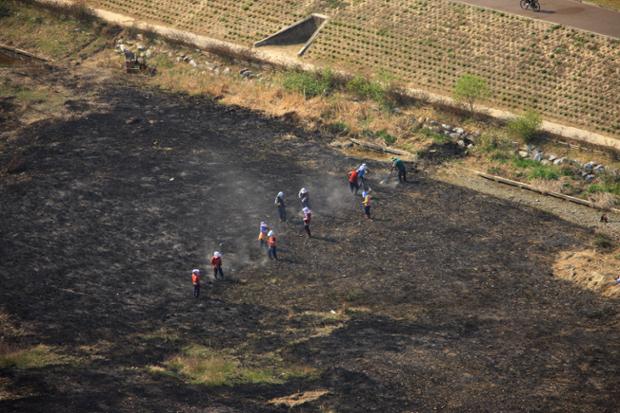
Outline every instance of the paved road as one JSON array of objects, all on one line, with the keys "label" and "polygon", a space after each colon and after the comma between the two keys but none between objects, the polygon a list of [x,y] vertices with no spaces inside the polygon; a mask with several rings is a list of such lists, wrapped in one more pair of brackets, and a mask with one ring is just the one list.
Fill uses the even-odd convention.
[{"label": "paved road", "polygon": [[570,0],[539,0],[541,4],[541,11],[537,13],[529,10],[522,10],[519,5],[519,0],[457,0],[465,3],[472,4],[504,11],[539,19],[594,32],[617,38],[620,38],[620,13]]}]

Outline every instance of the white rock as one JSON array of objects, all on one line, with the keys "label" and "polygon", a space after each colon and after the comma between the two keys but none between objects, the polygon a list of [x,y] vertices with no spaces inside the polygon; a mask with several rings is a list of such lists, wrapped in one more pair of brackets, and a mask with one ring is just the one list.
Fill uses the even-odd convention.
[{"label": "white rock", "polygon": [[518,153],[518,155],[522,158],[527,158],[528,156],[528,152],[523,150],[520,150]]},{"label": "white rock", "polygon": [[454,129],[454,132],[460,135],[464,134],[465,132],[463,128],[458,127]]},{"label": "white rock", "polygon": [[561,165],[565,162],[566,158],[562,157],[563,158],[558,158],[554,160],[553,159],[553,164],[557,166],[557,165]]},{"label": "white rock", "polygon": [[552,154],[550,154],[547,159],[552,162],[556,159],[557,159],[557,156]]},{"label": "white rock", "polygon": [[542,159],[541,164],[546,165],[550,165],[551,163],[552,162],[547,159]]}]

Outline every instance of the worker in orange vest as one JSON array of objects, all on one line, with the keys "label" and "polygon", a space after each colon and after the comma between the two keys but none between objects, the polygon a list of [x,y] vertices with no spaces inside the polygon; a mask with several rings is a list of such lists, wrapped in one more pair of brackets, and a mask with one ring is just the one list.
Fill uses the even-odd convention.
[{"label": "worker in orange vest", "polygon": [[198,298],[200,293],[200,273],[199,269],[193,269],[192,271],[192,275],[193,293],[194,297]]},{"label": "worker in orange vest", "polygon": [[268,254],[269,258],[272,259],[278,260],[277,253],[277,247],[276,242],[277,242],[275,234],[273,230],[268,231],[268,247],[269,245]]},{"label": "worker in orange vest", "polygon": [[354,169],[348,173],[348,179],[350,190],[350,191],[356,195],[357,195],[359,188],[358,177],[358,173],[356,169]]},{"label": "worker in orange vest", "polygon": [[215,251],[212,258],[211,259],[211,264],[213,268],[214,277],[217,281],[218,277],[218,272],[221,277],[223,280],[224,276],[222,269],[222,255],[219,251]]}]

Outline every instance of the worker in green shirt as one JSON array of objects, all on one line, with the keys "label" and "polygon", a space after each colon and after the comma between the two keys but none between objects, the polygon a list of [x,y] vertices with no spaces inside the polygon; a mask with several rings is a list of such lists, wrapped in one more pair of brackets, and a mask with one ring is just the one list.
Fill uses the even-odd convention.
[{"label": "worker in green shirt", "polygon": [[406,168],[404,163],[401,159],[394,157],[396,158],[392,158],[392,169],[394,170],[398,170],[398,176],[399,182],[407,182],[406,175]]}]

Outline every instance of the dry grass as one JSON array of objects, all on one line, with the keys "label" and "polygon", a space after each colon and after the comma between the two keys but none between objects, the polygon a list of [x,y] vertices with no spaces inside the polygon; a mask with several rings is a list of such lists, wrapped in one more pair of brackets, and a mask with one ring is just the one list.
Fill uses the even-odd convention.
[{"label": "dry grass", "polygon": [[319,399],[323,396],[329,394],[328,390],[321,389],[321,390],[308,391],[299,393],[292,394],[288,396],[281,397],[272,399],[268,401],[269,404],[278,405],[282,405],[290,408],[302,405]]},{"label": "dry grass", "polygon": [[620,298],[620,286],[614,283],[615,278],[620,274],[620,249],[616,249],[614,253],[603,253],[593,249],[589,249],[578,251],[566,251],[559,254],[553,266],[554,275],[559,278],[570,281],[581,287],[598,293],[606,297]]},{"label": "dry grass", "polygon": [[287,365],[283,360],[272,354],[258,356],[255,361],[243,363],[231,354],[198,345],[193,345],[185,348],[182,353],[169,359],[161,365],[152,365],[147,367],[148,371],[155,374],[162,374],[176,376],[184,379],[193,384],[201,384],[209,386],[232,386],[244,383],[254,383],[281,384],[292,378],[310,376],[315,373],[314,369],[308,367]]},{"label": "dry grass", "polygon": [[618,202],[618,196],[610,193],[602,192],[599,192],[589,195],[589,200],[593,202],[596,207],[603,209],[608,209],[616,206]]}]

